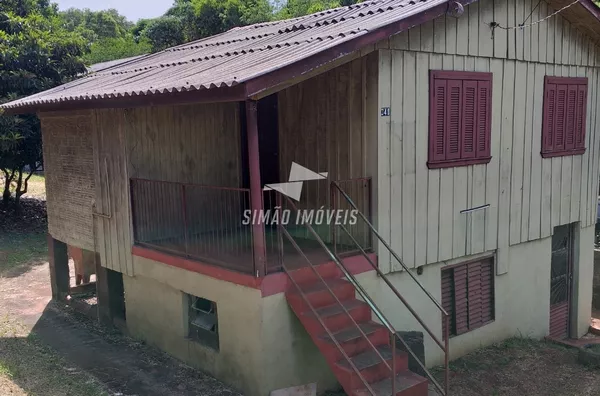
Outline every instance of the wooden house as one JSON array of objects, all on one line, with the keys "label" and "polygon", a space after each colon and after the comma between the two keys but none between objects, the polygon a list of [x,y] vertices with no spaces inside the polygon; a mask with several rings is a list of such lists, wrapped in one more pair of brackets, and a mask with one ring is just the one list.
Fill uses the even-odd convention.
[{"label": "wooden house", "polygon": [[350,395],[426,395],[428,386],[447,395],[446,382],[429,377],[426,368],[444,363],[476,348],[513,336],[566,338],[583,336],[588,330],[592,295],[593,247],[600,160],[600,11],[591,0],[373,0],[296,19],[243,27],[111,67],[56,88],[3,106],[9,113],[37,112],[42,121],[47,189],[53,294],[62,299],[68,291],[67,245],[82,249],[95,259],[100,317],[109,322],[120,315],[130,333],[252,395],[265,396],[277,389],[317,382],[319,393],[340,383]]}]

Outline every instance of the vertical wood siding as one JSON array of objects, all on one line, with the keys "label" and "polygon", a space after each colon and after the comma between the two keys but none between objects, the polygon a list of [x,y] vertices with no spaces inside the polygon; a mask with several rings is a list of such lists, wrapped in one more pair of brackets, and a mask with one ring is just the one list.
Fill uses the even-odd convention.
[{"label": "vertical wood siding", "polygon": [[134,275],[131,249],[133,242],[131,224],[131,219],[129,185],[127,171],[127,158],[124,111],[120,109],[94,110],[94,159],[96,186],[96,211],[112,217],[108,218],[99,217],[95,218],[97,248],[101,258],[101,262],[104,267],[132,276]]},{"label": "vertical wood siding", "polygon": [[[286,89],[278,94],[279,123],[280,175],[287,180],[292,161],[318,172],[328,172],[331,179],[342,180],[364,177],[366,173],[366,151],[364,113],[365,93],[363,79],[365,67],[364,59],[357,59],[316,77]],[[329,204],[329,197],[326,185],[309,182],[305,184],[305,197],[300,204],[313,209]]]},{"label": "vertical wood siding", "polygon": [[[97,211],[112,215],[111,219],[96,218],[98,248],[103,266],[132,276],[134,272],[131,250],[133,243],[129,178],[141,178],[186,183],[232,187],[241,187],[241,168],[239,110],[238,103],[168,106],[148,108],[95,110],[94,115],[94,153]],[[180,204],[179,195],[172,206],[152,209],[157,217],[180,216],[171,212]],[[190,198],[195,206],[210,205],[211,210],[218,213],[221,202],[200,202]]]},{"label": "vertical wood siding", "polygon": [[[493,20],[507,27],[517,24],[530,14],[538,1],[526,0],[481,0],[468,6],[462,18],[442,17],[429,24],[423,24],[380,43],[379,103],[392,109],[392,117],[379,119],[379,152],[378,203],[380,227],[409,268],[498,249],[498,273],[506,273],[508,264],[503,247],[550,236],[556,226],[580,221],[583,228],[595,224],[600,144],[600,119],[597,115],[600,72],[600,50],[559,15],[532,28],[508,31],[496,29],[493,33],[488,25]],[[429,87],[428,70],[493,72],[492,127],[491,148],[492,160],[489,164],[432,170],[427,169],[428,147]],[[588,77],[589,85],[585,154],[545,159],[541,158],[542,110],[545,75],[564,77]],[[532,16],[533,21],[555,11],[543,1]],[[460,211],[488,204],[488,209],[465,214]],[[399,270],[392,262],[390,270]]]}]

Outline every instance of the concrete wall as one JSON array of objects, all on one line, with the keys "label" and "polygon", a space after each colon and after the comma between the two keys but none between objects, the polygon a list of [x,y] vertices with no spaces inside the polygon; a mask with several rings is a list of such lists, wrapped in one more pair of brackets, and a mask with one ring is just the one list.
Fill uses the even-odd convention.
[{"label": "concrete wall", "polygon": [[[547,336],[549,329],[551,241],[551,237],[509,247],[509,265],[511,270],[505,274],[495,277],[495,321],[483,327],[450,339],[451,358],[455,359],[480,347],[492,344],[514,336],[537,338]],[[578,243],[575,249],[573,305],[572,312],[573,335],[581,336],[587,332],[590,318],[593,269],[593,247],[594,227],[588,227],[579,230]],[[382,281],[373,272],[359,276],[359,280],[398,331],[424,331]],[[440,312],[405,272],[398,272],[388,275],[390,280],[408,301],[438,338],[442,340],[442,322]],[[437,300],[441,302],[441,272],[444,267],[466,260],[495,254],[491,252],[425,266],[422,276],[415,274],[420,282]],[[430,337],[426,336],[426,360],[429,366],[443,363],[443,356]]]},{"label": "concrete wall", "polygon": [[[314,382],[318,383],[319,390],[330,389],[336,382],[324,359],[288,306],[283,294],[262,298],[261,291],[173,267],[140,257],[134,257],[136,272],[135,277],[124,276],[128,329],[134,337],[142,339],[155,346],[237,388],[249,396],[265,396],[275,389]],[[217,305],[220,349],[217,351],[187,339],[187,299],[185,293],[215,301]]]}]

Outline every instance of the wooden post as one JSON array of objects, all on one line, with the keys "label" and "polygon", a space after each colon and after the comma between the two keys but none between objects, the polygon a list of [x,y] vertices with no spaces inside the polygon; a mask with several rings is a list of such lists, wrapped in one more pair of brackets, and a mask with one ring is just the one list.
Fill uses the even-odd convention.
[{"label": "wooden post", "polygon": [[[251,209],[254,213],[263,209],[263,194],[261,182],[260,167],[257,102],[252,100],[246,100],[246,117],[248,148],[249,176],[250,186],[250,199]],[[254,272],[257,277],[265,276],[267,272],[266,265],[266,255],[265,228],[264,224],[252,224],[253,244]]]},{"label": "wooden post", "polygon": [[107,269],[103,267],[102,268],[100,254],[96,252],[95,257],[96,279],[96,289],[98,313],[98,319],[101,323],[112,324],[112,316],[110,308],[110,295],[109,291]]},{"label": "wooden post", "polygon": [[57,240],[48,234],[48,247],[49,253],[50,275],[51,286],[53,299],[58,300],[62,300],[68,295],[70,288],[70,283],[68,251],[67,244]]}]

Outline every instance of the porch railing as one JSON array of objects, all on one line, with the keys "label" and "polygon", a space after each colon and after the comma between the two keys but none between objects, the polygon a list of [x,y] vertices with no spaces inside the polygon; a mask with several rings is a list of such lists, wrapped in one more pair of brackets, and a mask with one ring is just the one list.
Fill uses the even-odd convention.
[{"label": "porch railing", "polygon": [[[278,205],[275,191],[263,191],[261,208],[268,214],[264,227],[264,244],[266,258],[264,263],[255,263],[254,258],[254,244],[252,224],[262,219],[251,210],[250,189],[182,183],[134,178],[130,180],[134,238],[136,244],[254,275],[281,271],[281,252],[302,261],[289,241],[280,241],[277,235],[277,224],[272,221]],[[353,238],[361,242],[361,247],[367,251],[372,248],[372,237],[369,229],[359,221],[356,211],[335,194],[330,179],[304,182],[302,195],[289,219],[290,223],[288,229],[293,236],[299,239],[302,246],[312,252],[317,252],[327,260],[313,235],[301,224],[296,224],[302,215],[315,216],[320,210],[340,212],[344,218],[323,217],[316,225],[314,219],[310,220],[320,238],[338,254],[344,256],[360,253],[349,236],[339,232],[335,220],[343,221]],[[359,178],[338,181],[355,201],[359,209],[367,218],[371,218],[371,178]],[[354,221],[347,216],[355,216]]]},{"label": "porch railing", "polygon": [[135,244],[203,261],[250,274],[256,273],[252,256],[253,242],[251,226],[243,224],[244,215],[250,208],[250,189],[169,182],[140,179],[130,179],[134,240]]},{"label": "porch railing", "polygon": [[[372,300],[353,275],[343,268],[342,270],[349,281],[354,285],[361,296],[371,307],[380,320],[388,329],[391,335],[399,341],[421,369],[440,395],[445,396],[449,395],[449,343],[450,317],[439,301],[428,291],[405,264],[396,252],[380,234],[372,224],[370,219],[361,212],[359,204],[343,189],[341,184],[333,181],[332,188],[338,196],[352,208],[357,211],[360,220],[380,245],[380,255],[384,250],[402,267],[404,271],[418,287],[427,299],[441,313],[442,325],[442,340],[438,337],[409,303],[404,296],[392,283],[388,277],[370,257],[362,246],[360,241],[355,238],[351,230],[343,224],[338,226],[359,250],[388,288],[407,310],[414,320],[421,326],[444,355],[444,372],[443,385],[439,383],[432,373],[426,368],[424,363],[418,358],[400,334],[385,317],[383,313]],[[344,266],[339,259],[335,261],[338,266]],[[392,381],[392,388],[395,388],[395,381]],[[329,253],[335,257],[335,253]]]}]

